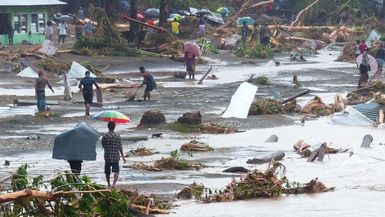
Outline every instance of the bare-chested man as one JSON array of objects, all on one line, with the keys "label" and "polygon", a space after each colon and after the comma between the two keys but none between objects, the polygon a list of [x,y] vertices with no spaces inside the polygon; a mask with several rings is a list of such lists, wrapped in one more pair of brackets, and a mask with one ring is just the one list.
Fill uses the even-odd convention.
[{"label": "bare-chested man", "polygon": [[46,104],[45,89],[46,85],[50,88],[53,93],[54,93],[54,91],[48,80],[44,75],[42,71],[38,71],[38,73],[39,77],[36,79],[35,86],[35,93],[37,101],[37,107],[39,112],[44,112],[46,109]]}]

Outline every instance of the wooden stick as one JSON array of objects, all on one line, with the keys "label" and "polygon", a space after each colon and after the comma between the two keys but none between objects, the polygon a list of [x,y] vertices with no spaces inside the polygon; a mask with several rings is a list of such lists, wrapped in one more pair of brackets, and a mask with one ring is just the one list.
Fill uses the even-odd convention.
[{"label": "wooden stick", "polygon": [[212,69],[212,67],[209,68],[209,69],[199,81],[198,84],[202,84],[203,81],[211,71]]},{"label": "wooden stick", "polygon": [[0,183],[2,183],[10,179],[10,177],[11,179],[14,174],[13,173],[9,175],[1,179],[0,178]]},{"label": "wooden stick", "polygon": [[314,2],[299,12],[296,18],[292,23],[291,25],[292,27],[297,25],[302,17],[303,17],[304,13],[308,10],[313,6],[319,2],[319,0],[315,0]]},{"label": "wooden stick", "polygon": [[[153,208],[149,208],[149,213],[158,214],[170,214],[170,211],[166,210]],[[147,207],[139,205],[134,204],[130,204],[130,207],[141,211],[145,211],[147,208]]]}]

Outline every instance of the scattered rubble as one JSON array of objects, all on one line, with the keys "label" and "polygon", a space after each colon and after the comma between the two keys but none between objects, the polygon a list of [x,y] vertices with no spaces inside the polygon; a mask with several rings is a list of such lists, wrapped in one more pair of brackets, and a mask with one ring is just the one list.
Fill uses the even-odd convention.
[{"label": "scattered rubble", "polygon": [[177,122],[182,124],[189,125],[197,125],[202,124],[202,116],[200,112],[198,111],[196,112],[190,112],[183,114],[183,116],[179,118],[178,118]]},{"label": "scattered rubble", "polygon": [[249,171],[249,170],[243,167],[231,167],[229,168],[228,168],[222,171],[222,172],[227,173],[248,173]]},{"label": "scattered rubble", "polygon": [[285,153],[282,151],[278,151],[268,156],[264,157],[249,159],[248,159],[246,163],[249,164],[260,164],[269,163],[273,161],[278,161],[282,160],[285,156]]},{"label": "scattered rubble", "polygon": [[[194,197],[206,203],[217,202],[228,202],[238,200],[243,200],[261,198],[275,198],[285,194],[317,193],[332,191],[335,188],[329,188],[327,187],[316,179],[312,180],[308,183],[303,184],[293,183],[292,185],[284,175],[285,171],[285,167],[279,162],[273,162],[264,173],[263,172],[256,170],[250,172],[237,181],[233,178],[232,182],[222,189],[214,191],[203,186],[200,186]],[[185,194],[190,192],[190,191],[183,189],[181,194],[184,195],[190,196],[190,194]],[[279,169],[282,172],[279,178]],[[196,187],[196,184],[192,185]]]},{"label": "scattered rubble", "polygon": [[[316,145],[317,148],[313,150],[311,146],[303,141],[304,140],[298,140],[293,146],[294,150],[300,155],[304,158],[308,158],[309,156],[310,161],[314,161],[318,156],[319,154],[331,154],[344,153],[348,151],[350,149],[339,149],[333,148],[328,146],[326,142],[324,142],[318,145]],[[322,149],[324,150],[320,150],[325,152],[319,153],[320,149]]]},{"label": "scattered rubble", "polygon": [[182,145],[180,149],[181,151],[190,152],[206,152],[215,150],[206,143],[201,142],[194,140],[191,141],[187,143]]},{"label": "scattered rubble", "polygon": [[166,124],[166,119],[164,115],[159,111],[158,110],[154,110],[152,111],[148,111],[144,113],[141,119],[140,124],[136,127],[139,128],[145,128],[157,126],[164,124]]},{"label": "scattered rubble", "polygon": [[150,156],[156,154],[160,153],[159,152],[155,150],[151,149],[148,149],[144,147],[140,147],[140,148],[130,150],[128,154],[127,152],[125,155],[125,157],[136,156]]}]

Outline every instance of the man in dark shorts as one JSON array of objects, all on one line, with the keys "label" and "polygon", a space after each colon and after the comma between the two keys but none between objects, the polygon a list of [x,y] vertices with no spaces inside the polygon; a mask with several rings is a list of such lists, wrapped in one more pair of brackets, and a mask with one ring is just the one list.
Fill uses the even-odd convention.
[{"label": "man in dark shorts", "polygon": [[54,94],[54,91],[48,80],[44,75],[43,71],[38,71],[38,76],[40,76],[36,79],[35,86],[35,93],[37,101],[37,107],[39,112],[45,112],[46,108],[46,104],[45,87],[48,86]]},{"label": "man in dark shorts", "polygon": [[80,91],[82,91],[85,105],[85,116],[90,116],[90,108],[93,101],[93,86],[94,84],[99,91],[100,91],[100,88],[94,78],[90,77],[90,72],[88,71],[85,72],[85,77],[81,79],[81,80],[78,87],[79,87]]},{"label": "man in dark shorts", "polygon": [[81,171],[82,163],[84,161],[80,160],[68,160],[69,166],[70,164],[71,172],[76,175],[80,175]]},{"label": "man in dark shorts", "polygon": [[[104,149],[105,168],[105,172],[107,183],[109,188],[112,187],[115,187],[117,181],[119,177],[119,166],[120,154],[121,154],[124,164],[126,161],[123,152],[120,135],[114,132],[115,128],[115,123],[113,122],[109,122],[108,125],[109,132],[102,137],[102,145]],[[112,186],[111,187],[110,181],[111,168],[112,168],[112,172],[114,172],[114,178]]]},{"label": "man in dark shorts", "polygon": [[142,65],[139,69],[142,74],[144,79],[140,87],[146,85],[146,87],[144,93],[144,101],[146,101],[146,99],[150,100],[150,92],[156,88],[156,83],[152,75],[149,72],[148,73]]}]

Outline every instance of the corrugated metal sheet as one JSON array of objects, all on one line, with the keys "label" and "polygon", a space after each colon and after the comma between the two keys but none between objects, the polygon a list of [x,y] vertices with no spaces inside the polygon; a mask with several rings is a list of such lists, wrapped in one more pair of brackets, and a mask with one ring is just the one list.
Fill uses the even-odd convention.
[{"label": "corrugated metal sheet", "polygon": [[67,3],[57,0],[21,0],[17,1],[13,0],[0,0],[0,6],[36,6],[55,5],[62,5],[67,4]]},{"label": "corrugated metal sheet", "polygon": [[366,117],[375,122],[376,121],[378,120],[379,115],[380,105],[379,104],[375,102],[371,102],[371,103],[362,104],[358,104],[354,106],[353,107],[362,114]]},{"label": "corrugated metal sheet", "polygon": [[26,68],[16,75],[18,76],[28,78],[38,78],[38,74],[30,67],[28,67]]},{"label": "corrugated metal sheet", "polygon": [[[73,61],[70,69],[68,73],[68,78],[72,78],[79,79],[83,78],[85,76],[85,72],[89,70],[80,64],[74,61]],[[97,76],[91,72],[90,75],[91,77],[96,78]]]}]

